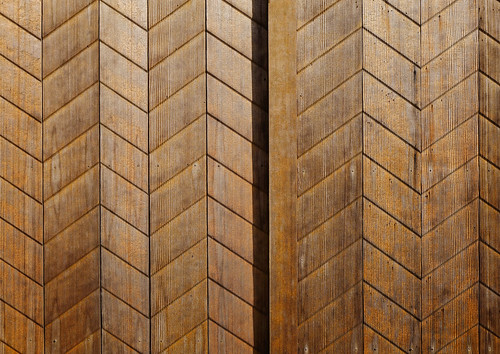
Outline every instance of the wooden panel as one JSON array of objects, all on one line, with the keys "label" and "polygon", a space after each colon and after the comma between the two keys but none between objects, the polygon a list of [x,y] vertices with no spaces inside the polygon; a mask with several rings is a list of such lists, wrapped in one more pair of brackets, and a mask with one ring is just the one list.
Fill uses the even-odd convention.
[{"label": "wooden panel", "polygon": [[[252,13],[246,14],[223,0],[208,0],[206,4],[207,48],[207,96],[206,149],[209,156],[207,182],[209,201],[208,214],[209,234],[217,240],[208,239],[208,276],[211,281],[209,297],[209,318],[218,324],[219,333],[231,333],[236,336],[218,335],[219,341],[210,342],[210,350],[214,352],[227,352],[234,344],[239,348],[248,348],[248,344],[257,350],[268,350],[268,326],[268,255],[264,253],[269,247],[256,248],[268,242],[268,198],[267,105],[267,26],[256,21]],[[238,313],[223,310],[224,307],[232,308],[241,301],[244,309]],[[262,7],[266,1],[254,0],[249,2],[253,8]],[[233,229],[232,225],[242,225],[242,229]],[[246,335],[248,331],[253,332],[254,338]],[[251,316],[242,315],[251,312]],[[212,308],[212,301],[216,303]]]},{"label": "wooden panel", "polygon": [[148,149],[149,215],[144,215],[141,219],[149,219],[150,229],[149,251],[150,289],[151,352],[187,352],[200,353],[208,351],[207,229],[207,174],[206,143],[207,139],[206,116],[207,103],[206,68],[206,2],[202,0],[179,0],[166,2],[153,0],[148,2],[148,106]]},{"label": "wooden panel", "polygon": [[144,9],[140,9],[129,1],[100,2],[100,24],[99,28],[100,50],[100,132],[99,142],[100,164],[101,242],[103,247],[101,251],[102,327],[108,337],[102,343],[102,352],[131,351],[146,352],[150,350],[150,299],[149,258],[149,183],[147,146],[148,140],[148,35],[146,22],[147,4],[143,3]]},{"label": "wooden panel", "polygon": [[297,2],[292,0],[270,0],[269,5],[269,154],[269,206],[270,216],[269,251],[270,263],[275,265],[270,271],[270,317],[269,321],[270,339],[270,352],[296,352],[298,343],[297,318],[297,291],[298,282],[296,234],[297,236],[296,213],[297,174],[296,169],[297,134],[299,130],[294,122],[297,116],[296,93],[297,88],[296,69],[296,56]]},{"label": "wooden panel", "polygon": [[94,349],[94,342],[100,343],[100,338],[95,336],[96,331],[100,331],[100,309],[99,288],[100,284],[99,217],[99,163],[98,97],[99,61],[97,37],[98,33],[98,1],[79,1],[71,2],[43,0],[43,86],[43,140],[44,182],[43,186],[44,208],[44,225],[45,321],[45,351],[50,352],[65,352],[71,349],[77,352],[87,345]]},{"label": "wooden panel", "polygon": [[42,90],[41,73],[42,43],[40,39],[41,15],[40,1],[0,1],[0,110],[0,352],[11,353],[43,352],[44,348],[43,229],[43,170],[41,158],[42,136]]}]

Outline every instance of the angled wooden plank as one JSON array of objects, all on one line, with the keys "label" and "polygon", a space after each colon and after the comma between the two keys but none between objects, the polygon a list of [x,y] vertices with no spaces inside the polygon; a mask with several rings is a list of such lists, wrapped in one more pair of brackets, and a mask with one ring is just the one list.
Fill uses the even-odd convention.
[{"label": "angled wooden plank", "polygon": [[45,201],[44,208],[45,217],[44,230],[44,236],[46,242],[96,206],[99,201],[99,192],[97,187],[99,179],[99,167],[95,166],[84,174],[75,180],[69,185],[51,198]]},{"label": "angled wooden plank", "polygon": [[20,0],[15,0],[13,1],[2,1],[0,4],[0,12],[4,15],[29,31],[35,36],[39,38],[41,37],[41,20],[40,11],[42,0],[36,0],[28,2]]},{"label": "angled wooden plank", "polygon": [[362,158],[359,154],[357,157],[351,160],[338,169],[326,179],[321,182],[298,198],[298,216],[297,223],[299,239],[305,236],[325,221],[348,205],[361,195],[362,191]]},{"label": "angled wooden plank", "polygon": [[[199,159],[205,154],[206,147],[206,120],[204,115],[193,122],[184,129],[161,145],[155,150],[150,153],[149,172],[150,170],[150,189],[154,191],[190,165]],[[186,142],[190,142],[189,148],[186,148]]]},{"label": "angled wooden plank", "polygon": [[479,138],[478,133],[478,117],[476,115],[452,131],[447,135],[424,151],[422,153],[422,190],[425,191],[440,181],[474,157],[478,155],[478,142]]},{"label": "angled wooden plank", "polygon": [[300,196],[304,192],[313,187],[322,180],[332,174],[336,170],[357,155],[362,151],[361,139],[362,129],[362,121],[361,116],[357,116],[334,132],[301,156],[298,158],[297,165],[298,172],[297,183],[297,191]]},{"label": "angled wooden plank", "polygon": [[98,45],[95,41],[93,44],[85,49],[62,66],[56,71],[44,79],[43,86],[44,95],[43,100],[43,110],[44,118],[49,116],[57,110],[71,101],[98,80],[98,62],[99,58]]},{"label": "angled wooden plank", "polygon": [[28,115],[8,101],[1,97],[0,98],[0,110],[1,114],[0,125],[0,135],[16,145],[40,161],[42,158],[41,153],[42,141],[41,137],[42,131],[42,124]]},{"label": "angled wooden plank", "polygon": [[[452,3],[451,6],[447,7],[436,16],[424,23],[421,27],[422,35],[421,39],[422,63],[427,63],[448,48],[464,37],[476,28],[478,24],[478,6],[476,0],[459,0]],[[443,30],[444,27],[448,30]],[[432,1],[427,2],[432,3]]]},{"label": "angled wooden plank", "polygon": [[83,10],[56,29],[50,35],[43,37],[43,72],[45,78],[51,73],[91,44],[98,38],[98,2],[95,1]]},{"label": "angled wooden plank", "polygon": [[[43,352],[44,344],[44,336],[43,327],[37,324],[12,307],[0,300],[0,340],[12,348],[11,352],[15,353],[16,352]],[[6,353],[10,353],[8,350]]]},{"label": "angled wooden plank", "polygon": [[267,274],[256,268],[222,245],[209,238],[208,245],[208,274],[211,280],[212,280],[253,306],[262,313],[266,313],[268,309],[268,287],[267,289],[268,278]]},{"label": "angled wooden plank", "polygon": [[420,120],[420,110],[402,97],[396,92],[379,81],[373,76],[366,72],[363,72],[363,110],[374,119],[393,132],[418,150],[421,150],[421,135],[426,131],[421,129]]},{"label": "angled wooden plank", "polygon": [[[351,288],[341,296],[317,313],[307,321],[300,325],[298,330],[299,342],[298,350],[302,352],[307,351],[318,352],[327,347],[349,331],[358,326],[363,322],[363,316],[362,303],[358,300],[361,298],[362,290],[361,282]],[[336,321],[337,318],[344,318],[346,321]]]},{"label": "angled wooden plank", "polygon": [[24,192],[36,200],[41,201],[42,195],[41,181],[42,165],[39,161],[34,158],[8,141],[0,137],[0,176],[5,179]]},{"label": "angled wooden plank", "polygon": [[84,133],[44,162],[44,198],[47,200],[93,167],[99,162],[99,128],[95,124],[91,129]]},{"label": "angled wooden plank", "polygon": [[[351,35],[297,75],[298,113],[302,113],[335,88],[347,79],[354,75],[357,71],[361,69],[362,63],[361,51],[359,49],[361,45],[362,33],[360,29]],[[352,59],[348,61],[341,61],[338,66],[327,65],[333,60],[339,57]]]},{"label": "angled wooden plank", "polygon": [[362,237],[362,224],[358,222],[362,214],[362,201],[358,199],[323,224],[298,242],[299,275],[299,279],[302,279],[332,258],[338,255],[342,251]]},{"label": "angled wooden plank", "polygon": [[[34,76],[40,79],[41,77],[41,41],[23,28],[16,24],[19,24],[4,16],[0,15],[0,53],[15,63]],[[2,9],[0,7],[0,14]]]},{"label": "angled wooden plank", "polygon": [[[418,151],[401,139],[369,117],[364,114],[363,127],[363,152],[366,155],[414,189],[419,191],[421,187],[421,157]],[[393,158],[397,155],[397,159]]]},{"label": "angled wooden plank", "polygon": [[298,30],[297,35],[297,69],[300,71],[323,54],[346,38],[349,35],[361,27],[362,17],[361,6],[356,2],[342,0],[336,2],[324,12],[306,25]]},{"label": "angled wooden plank", "polygon": [[476,242],[422,279],[422,314],[424,318],[459,295],[474,284],[479,281],[479,258],[478,243]]},{"label": "angled wooden plank", "polygon": [[99,239],[98,208],[95,208],[62,232],[44,244],[44,279],[45,283],[49,282],[58,275],[63,272],[82,258],[99,245]]},{"label": "angled wooden plank", "polygon": [[[188,333],[194,328],[206,320],[208,311],[207,306],[207,282],[204,281],[198,285],[168,306],[152,318],[151,331],[152,351],[157,352],[166,349]],[[185,312],[188,307],[191,311]]]},{"label": "angled wooden plank", "polygon": [[[363,242],[363,279],[373,287],[410,313],[419,318],[421,317],[421,283],[420,279],[402,267],[405,265],[400,265],[366,242]],[[397,281],[392,280],[397,278]]]},{"label": "angled wooden plank", "polygon": [[[68,311],[51,323],[46,325],[45,330],[45,349],[55,352],[65,352],[81,342],[82,339],[90,336],[100,328],[100,295],[98,290],[96,290],[73,307]],[[79,323],[79,326],[74,326],[75,323]]]},{"label": "angled wooden plank", "polygon": [[[80,301],[87,297],[99,288],[99,250],[95,249],[89,253],[45,285],[45,319],[47,323],[57,322],[62,319],[62,314],[79,305]],[[66,329],[71,332],[73,326]],[[92,310],[97,312],[98,306]]]},{"label": "angled wooden plank", "polygon": [[462,333],[468,330],[477,324],[479,320],[479,311],[478,307],[479,293],[478,285],[472,287],[444,306],[441,310],[437,311],[431,316],[422,321],[422,349],[428,351],[438,351],[456,338]]},{"label": "angled wooden plank", "polygon": [[[146,111],[148,107],[147,102],[148,90],[147,92],[148,73],[140,67],[103,43],[100,43],[100,69],[101,67],[100,78],[101,82],[136,105],[143,110]],[[127,75],[122,75],[119,73],[127,73]]]},{"label": "angled wooden plank", "polygon": [[149,261],[149,241],[147,236],[105,208],[101,208],[101,245],[109,250],[139,270],[146,274],[148,273]]},{"label": "angled wooden plank", "polygon": [[420,64],[420,26],[402,14],[387,3],[381,0],[367,0],[363,2],[363,27],[379,38],[416,64]]},{"label": "angled wooden plank", "polygon": [[[147,48],[148,42],[147,38],[148,34],[145,30],[129,20],[121,14],[105,4],[104,2],[100,6],[100,26],[99,30],[100,40],[123,55],[130,60],[144,69],[147,69]],[[118,68],[113,69],[118,70]]]},{"label": "angled wooden plank", "polygon": [[132,308],[115,296],[104,290],[102,294],[102,316],[103,320],[102,327],[121,340],[140,352],[145,352],[149,350],[149,322],[147,317]]},{"label": "angled wooden plank", "polygon": [[387,255],[391,257],[417,276],[421,276],[421,266],[422,248],[420,236],[415,233],[385,212],[374,204],[365,199],[363,202],[363,238],[368,241]]},{"label": "angled wooden plank", "polygon": [[267,233],[261,230],[235,213],[211,198],[208,201],[208,233],[211,237],[261,270],[267,272],[269,268],[268,255],[269,246]]},{"label": "angled wooden plank", "polygon": [[129,143],[129,142],[105,127],[101,127],[100,132],[100,153],[101,157],[100,162],[119,175],[139,188],[146,192],[148,189],[148,157],[145,153]]},{"label": "angled wooden plank", "polygon": [[99,86],[96,83],[82,93],[67,105],[62,108],[49,118],[44,117],[43,130],[44,139],[43,140],[43,156],[45,160],[50,157],[90,128],[99,121]]},{"label": "angled wooden plank", "polygon": [[34,240],[30,238],[14,227],[3,220],[0,219],[0,258],[4,261],[40,284],[43,284],[43,268],[39,265],[43,264],[43,247]]},{"label": "angled wooden plank", "polygon": [[478,79],[477,74],[473,74],[463,81],[448,91],[439,99],[435,101],[422,110],[421,116],[422,122],[422,147],[426,148],[432,144],[465,121],[478,111],[478,103],[476,99],[466,100],[462,97],[477,97],[478,93]]},{"label": "angled wooden plank", "polygon": [[201,241],[174,259],[151,277],[151,311],[153,316],[167,307],[173,302],[188,292],[206,278],[207,274],[207,244]]},{"label": "angled wooden plank", "polygon": [[407,352],[412,351],[419,352],[421,347],[421,322],[398,306],[389,299],[365,283],[363,295],[365,312],[364,322],[374,330],[389,340],[402,350]]},{"label": "angled wooden plank", "polygon": [[418,234],[421,226],[421,214],[420,195],[387,172],[375,163],[365,157],[363,160],[364,176],[364,195],[372,202],[387,212],[412,230]]},{"label": "angled wooden plank", "polygon": [[422,272],[425,276],[440,265],[453,257],[478,239],[479,229],[479,202],[476,200],[465,207],[427,234],[422,239]]},{"label": "angled wooden plank", "polygon": [[363,31],[363,68],[390,88],[415,105],[419,105],[420,99],[420,68],[387,45],[373,35],[366,31]]},{"label": "angled wooden plank", "polygon": [[[151,273],[153,274],[165,267],[174,259],[190,248],[205,237],[204,233],[206,229],[206,213],[207,200],[203,198],[186,208],[183,212],[151,235],[151,245],[150,249],[151,255]],[[177,237],[178,234],[182,234],[184,237]]]},{"label": "angled wooden plank", "polygon": [[147,135],[148,127],[148,118],[147,113],[142,110],[114,92],[102,84],[100,86],[100,123],[108,128],[146,153],[148,149]]},{"label": "angled wooden plank", "polygon": [[149,66],[153,67],[187,43],[205,29],[205,2],[201,0],[189,0],[185,5],[178,8],[172,15],[165,18],[149,30],[149,35],[150,46],[149,51]]}]

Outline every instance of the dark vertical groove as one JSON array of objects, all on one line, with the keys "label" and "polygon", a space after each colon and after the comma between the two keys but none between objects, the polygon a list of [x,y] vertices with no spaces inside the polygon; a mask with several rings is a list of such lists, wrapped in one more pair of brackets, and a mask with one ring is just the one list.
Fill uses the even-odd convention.
[{"label": "dark vertical groove", "polygon": [[[479,198],[477,207],[478,209],[478,249],[478,320],[478,334],[479,338],[478,342],[479,348],[478,347],[479,353],[482,353],[481,348],[482,343],[481,338],[481,326],[482,322],[481,317],[481,293],[480,289],[481,279],[481,245],[482,241],[481,228],[481,175],[480,161],[481,155],[481,129],[480,131],[482,117],[478,114],[477,128],[478,140],[478,152],[477,150],[478,158],[478,187],[479,191],[478,192]],[[481,102],[480,98],[481,96],[480,89],[481,91],[480,81],[481,61],[480,48],[481,44],[479,38],[480,29],[479,28],[479,10],[480,4],[478,1],[477,8],[478,13],[477,20],[478,22],[476,27],[478,36],[477,45],[478,65],[476,79],[477,91],[478,113],[481,112]]]},{"label": "dark vertical groove", "polygon": [[[421,98],[422,94],[421,86],[419,92],[418,102],[420,133],[419,132],[420,145],[420,151],[418,152],[420,155],[420,203],[420,228],[419,232],[420,242],[420,308],[420,316],[419,320],[420,328],[420,350],[422,353],[424,349],[423,346],[422,312],[423,302],[423,268],[423,231],[424,219],[422,207],[423,195],[423,165],[422,161],[423,143],[423,127],[421,111],[422,102]],[[418,54],[419,61],[419,65],[422,66],[422,34],[421,30],[422,26],[422,0],[419,0],[419,56]],[[421,75],[422,69],[418,72],[420,76],[419,85],[422,86],[421,79]]]},{"label": "dark vertical groove", "polygon": [[206,228],[206,276],[207,285],[206,289],[206,307],[207,335],[206,339],[207,343],[207,352],[210,352],[210,330],[209,323],[210,325],[209,298],[209,286],[208,282],[209,274],[209,254],[208,250],[209,244],[209,218],[208,195],[209,187],[208,174],[209,176],[208,167],[208,138],[209,140],[208,131],[208,54],[207,31],[207,0],[205,0],[205,11],[204,15],[205,21],[204,25],[205,45],[205,158],[205,180],[206,184],[205,197],[206,210],[205,214]]},{"label": "dark vertical groove", "polygon": [[42,0],[40,3],[41,8],[40,11],[40,24],[41,33],[40,31],[41,49],[41,82],[42,86],[41,95],[41,127],[41,150],[42,172],[41,178],[42,180],[42,238],[42,294],[43,328],[43,345],[44,353],[46,353],[45,340],[46,314],[45,303],[45,234],[45,211],[44,188],[44,171],[45,167],[44,160],[44,131],[43,127],[44,121],[44,99],[43,92],[44,94],[43,83],[44,76],[43,69],[43,37],[44,39],[43,30],[43,5],[45,0]]},{"label": "dark vertical groove", "polygon": [[361,352],[364,352],[365,343],[364,342],[365,307],[364,304],[364,284],[363,286],[364,278],[364,207],[365,203],[364,196],[364,165],[363,160],[365,152],[364,143],[364,54],[364,34],[363,30],[364,26],[364,0],[360,0],[361,2],[361,50],[361,61],[362,65],[361,72],[361,145],[362,149],[361,158],[361,225],[361,279],[361,309],[362,313],[361,334],[361,338],[360,342],[361,346]]},{"label": "dark vertical groove", "polygon": [[98,22],[97,26],[98,48],[98,118],[99,126],[98,124],[99,136],[98,138],[99,144],[98,152],[99,154],[98,162],[99,160],[99,178],[98,176],[99,196],[98,224],[99,254],[99,309],[100,323],[99,327],[100,335],[100,348],[101,354],[103,351],[103,322],[102,299],[102,239],[101,241],[102,233],[101,231],[102,227],[101,222],[102,220],[101,215],[102,207],[101,192],[102,188],[101,184],[102,180],[101,169],[101,117],[100,113],[101,103],[100,99],[101,97],[101,79],[100,74],[101,70],[100,41],[101,17],[100,14],[101,0],[98,0]]},{"label": "dark vertical groove", "polygon": [[150,76],[150,61],[149,54],[150,50],[149,31],[150,24],[149,21],[149,16],[150,2],[151,1],[147,0],[147,10],[146,8],[147,20],[146,28],[147,34],[147,65],[146,63],[147,71],[147,120],[148,126],[147,135],[147,156],[148,164],[147,168],[148,174],[148,271],[149,293],[149,353],[152,353],[152,329],[151,302],[152,298],[151,287],[151,218],[151,206],[150,199],[151,195],[150,178],[150,123],[149,119],[150,109],[150,90],[149,86]]}]

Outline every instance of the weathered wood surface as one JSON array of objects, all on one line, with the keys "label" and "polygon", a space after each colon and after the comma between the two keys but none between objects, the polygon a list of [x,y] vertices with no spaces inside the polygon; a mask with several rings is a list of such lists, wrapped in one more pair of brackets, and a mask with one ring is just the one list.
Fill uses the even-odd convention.
[{"label": "weathered wood surface", "polygon": [[[495,350],[498,337],[497,269],[498,177],[498,2],[469,0],[412,2],[366,0],[358,2],[328,1],[296,1],[298,28],[295,36],[297,72],[295,79],[298,115],[298,159],[286,162],[296,167],[297,180],[298,294],[295,301],[298,309],[298,350],[316,352],[325,349],[336,336],[351,335],[351,350],[389,352],[451,352]],[[328,323],[326,315],[332,299],[351,285],[357,274],[363,280],[362,301],[362,327],[357,327],[345,308]],[[290,75],[271,54],[270,83]],[[355,253],[343,261],[339,260],[361,237],[363,242],[357,263]],[[319,316],[315,326],[301,323],[312,314]],[[279,206],[271,204],[271,218],[285,211]],[[270,17],[269,23],[284,26],[286,19]],[[271,300],[288,294],[283,290],[276,294],[271,291]],[[271,143],[282,136],[276,131],[270,134]],[[336,332],[336,320],[344,323],[343,331]],[[360,159],[359,182],[353,181]],[[276,87],[283,96],[286,92],[283,87]],[[271,268],[278,259],[271,257]],[[286,119],[277,115],[273,119]]]},{"label": "weathered wood surface", "polygon": [[238,352],[418,352],[500,352],[500,188],[500,59],[500,8],[498,0],[353,0],[272,1],[252,0],[0,0],[0,352],[32,353],[165,352],[171,353]]}]

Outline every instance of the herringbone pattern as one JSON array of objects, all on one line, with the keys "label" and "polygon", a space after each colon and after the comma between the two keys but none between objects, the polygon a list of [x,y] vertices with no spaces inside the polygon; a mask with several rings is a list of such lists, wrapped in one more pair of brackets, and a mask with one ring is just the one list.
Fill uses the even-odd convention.
[{"label": "herringbone pattern", "polygon": [[421,352],[421,326],[420,322],[422,310],[421,297],[421,155],[420,98],[421,91],[420,74],[421,53],[420,48],[421,30],[412,10],[396,2],[385,3],[378,0],[363,1],[363,112],[363,181],[364,206],[363,211],[363,229],[364,329],[364,342],[365,352]]},{"label": "herringbone pattern", "polygon": [[133,4],[125,5],[115,1],[100,1],[100,98],[101,124],[100,128],[101,196],[101,242],[103,246],[101,256],[102,318],[103,335],[102,352],[124,352],[132,350],[146,353],[149,349],[150,330],[149,313],[149,290],[149,233],[148,216],[149,212],[148,177],[148,106],[147,39],[146,2],[136,10]]},{"label": "herringbone pattern", "polygon": [[500,52],[500,5],[498,1],[482,0],[479,4],[479,127],[479,232],[480,241],[479,246],[480,259],[479,264],[480,283],[479,296],[480,311],[479,315],[480,329],[480,347],[482,352],[495,352],[500,350],[500,233],[499,229],[500,221],[500,142],[500,64],[498,59]]},{"label": "herringbone pattern", "polygon": [[262,1],[245,2],[214,0],[207,2],[207,98],[208,210],[208,225],[209,327],[211,352],[265,352],[268,347],[268,256],[268,180],[266,171],[268,166],[267,145],[267,20],[266,3]]},{"label": "herringbone pattern", "polygon": [[[346,341],[351,343],[352,348],[362,348],[360,325],[362,321],[362,265],[361,221],[362,211],[362,162],[361,69],[362,65],[361,48],[361,23],[362,15],[360,2],[343,0],[318,7],[319,3],[310,8],[299,2],[298,13],[297,52],[297,105],[298,109],[297,154],[297,194],[298,318],[298,352],[334,351],[343,346]],[[337,58],[338,66],[329,65],[333,58]],[[341,317],[347,320],[339,322],[334,319]]]},{"label": "herringbone pattern", "polygon": [[43,304],[43,233],[42,180],[42,111],[41,54],[40,3],[34,2],[25,15],[4,3],[0,4],[0,95],[0,288],[0,351],[8,353],[13,352],[39,352],[43,350],[43,327],[44,323]]},{"label": "herringbone pattern", "polygon": [[[51,1],[43,0],[43,143],[44,179],[44,235],[45,327],[45,350],[49,352],[65,352],[88,341],[91,346],[99,347],[100,317],[99,275],[100,261],[99,238],[99,117],[98,74],[99,70],[98,25],[98,2],[80,1],[71,4],[63,1]],[[70,324],[76,321],[81,323],[77,330],[72,330]],[[65,47],[61,49],[61,43],[68,43]]]},{"label": "herringbone pattern", "polygon": [[[468,346],[477,352],[478,296],[477,283],[479,279],[478,222],[477,198],[479,193],[478,144],[477,96],[471,96],[469,92],[477,92],[478,51],[477,30],[478,13],[476,0],[458,0],[446,6],[436,5],[427,17],[423,15],[422,30],[422,132],[429,137],[423,139],[422,162],[422,335],[422,348],[423,352],[443,350],[464,350]],[[455,110],[456,105],[467,104],[468,109]],[[433,136],[427,132],[439,132]]]},{"label": "herringbone pattern", "polygon": [[[478,216],[479,172],[478,168],[477,35],[477,5],[475,1],[461,1],[449,2],[427,1],[421,4],[421,18],[411,15],[411,9],[394,1],[389,4],[371,0],[364,3],[364,35],[363,39],[364,61],[364,155],[364,238],[365,322],[365,350],[374,351],[395,346],[394,350],[425,352],[444,350],[460,350],[475,343],[474,350],[478,349],[478,295],[477,283],[479,279]],[[399,326],[393,326],[393,316],[398,316]]]},{"label": "herringbone pattern", "polygon": [[169,352],[205,352],[208,346],[207,323],[207,251],[206,234],[207,230],[206,199],[206,87],[205,64],[205,3],[201,0],[191,0],[177,2],[149,1],[149,58],[150,164],[151,220],[151,350],[156,353],[165,350]]}]

